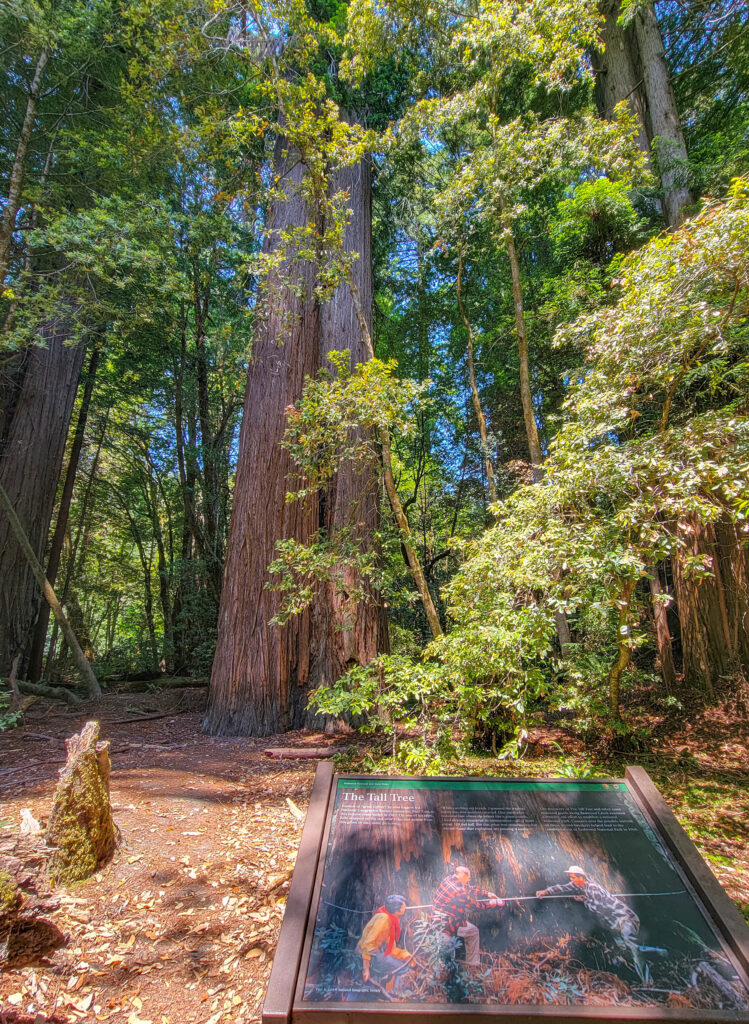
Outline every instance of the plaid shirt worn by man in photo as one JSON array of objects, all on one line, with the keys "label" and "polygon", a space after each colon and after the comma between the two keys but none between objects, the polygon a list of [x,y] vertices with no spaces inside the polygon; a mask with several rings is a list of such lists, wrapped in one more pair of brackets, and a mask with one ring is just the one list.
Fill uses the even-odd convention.
[{"label": "plaid shirt worn by man in photo", "polygon": [[573,865],[567,872],[570,878],[569,883],[556,885],[537,891],[537,897],[570,895],[579,901],[607,927],[617,934],[632,956],[637,973],[643,978],[647,978],[647,968],[643,963],[636,937],[640,928],[640,919],[629,905],[599,884],[588,878],[586,872],[577,865]]},{"label": "plaid shirt worn by man in photo", "polygon": [[446,934],[451,937],[460,936],[465,942],[465,965],[474,966],[479,965],[479,929],[466,918],[469,911],[504,906],[504,901],[498,898],[495,894],[470,885],[470,870],[465,867],[457,867],[454,873],[445,878],[433,895],[434,918],[438,926]]},{"label": "plaid shirt worn by man in photo", "polygon": [[586,876],[578,876],[583,879],[584,885],[571,880],[567,883],[552,886],[542,891],[544,896],[570,895],[580,901],[609,928],[619,933],[626,939],[634,937],[639,932],[640,922],[636,913],[622,900]]}]

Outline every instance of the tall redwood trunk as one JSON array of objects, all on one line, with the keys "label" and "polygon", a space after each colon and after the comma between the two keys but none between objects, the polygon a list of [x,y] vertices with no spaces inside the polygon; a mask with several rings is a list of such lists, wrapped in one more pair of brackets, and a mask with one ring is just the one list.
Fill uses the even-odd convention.
[{"label": "tall redwood trunk", "polygon": [[678,608],[682,646],[684,678],[687,684],[713,697],[719,677],[730,675],[735,668],[735,661],[728,642],[728,628],[721,612],[722,580],[720,571],[713,577],[700,577],[689,571],[685,560],[690,557],[707,559],[715,571],[714,554],[705,525],[693,519],[679,532],[684,548],[674,556],[674,585]]},{"label": "tall redwood trunk", "polygon": [[[270,578],[266,569],[275,556],[276,541],[286,537],[307,543],[317,527],[317,511],[312,501],[286,503],[285,496],[291,485],[291,460],[281,444],[286,424],[285,409],[300,397],[306,375],[314,374],[318,364],[319,309],[314,297],[315,268],[310,261],[292,260],[268,276],[263,322],[258,324],[246,389],[231,522],[218,621],[218,635],[204,728],[214,734],[264,735],[292,728],[302,723],[310,659],[310,613],[295,616],[284,626],[270,625],[280,603],[277,593],[265,588]],[[308,221],[308,207],[298,192],[306,169],[293,156],[283,161],[283,139],[276,144],[276,165],[287,185],[286,194],[270,209],[266,251],[276,248],[280,231],[304,227]]]},{"label": "tall redwood trunk", "polygon": [[[315,686],[332,683],[353,665],[366,664],[387,646],[387,620],[384,608],[378,603],[348,605],[347,589],[361,586],[361,580],[353,569],[346,569],[337,586],[327,584],[322,587],[311,610],[311,645],[310,685]],[[318,522],[330,537],[347,526],[357,538],[363,550],[371,550],[378,523],[379,488],[377,475],[370,466],[358,467],[348,462],[342,465],[325,494],[320,496]],[[347,191],[353,215],[344,236],[345,250],[360,254],[351,269],[371,336],[372,324],[372,258],[370,162],[366,160],[360,164],[340,171],[330,185],[333,192]],[[343,282],[332,297],[320,310],[319,333],[319,358],[321,367],[326,365],[328,352],[349,349],[353,366],[370,358],[367,345],[360,329],[351,289]]]},{"label": "tall redwood trunk", "polygon": [[601,116],[611,118],[617,102],[627,101],[638,117],[638,144],[649,160],[655,148],[664,195],[663,210],[668,225],[675,226],[681,221],[683,209],[693,198],[681,179],[687,156],[686,147],[665,56],[661,34],[653,4],[641,5],[628,25],[622,26],[617,22],[622,10],[620,0],[601,0],[599,5],[605,19],[602,34],[605,45],[605,53],[593,55],[596,68],[596,99]]},{"label": "tall redwood trunk", "polygon": [[[268,280],[263,321],[258,326],[245,399],[233,506],[219,616],[217,645],[204,728],[214,734],[267,735],[317,721],[306,709],[309,688],[335,679],[352,661],[368,661],[384,638],[382,611],[375,606],[359,605],[352,614],[342,593],[335,594],[323,586],[311,608],[280,626],[270,624],[280,605],[280,595],[266,587],[277,540],[292,538],[307,544],[321,525],[334,530],[354,511],[360,511],[365,531],[376,527],[376,490],[356,469],[345,467],[324,495],[287,504],[284,496],[294,485],[294,468],[281,443],[286,427],[285,409],[300,398],[306,376],[316,373],[322,351],[350,347],[354,358],[362,358],[361,335],[347,288],[340,288],[325,310],[321,310],[314,296],[316,269],[311,261],[291,260]],[[310,214],[299,190],[306,169],[293,155],[283,160],[285,140],[278,140],[275,161],[288,185],[286,194],[270,211],[267,249],[277,246],[277,232],[306,226]],[[346,244],[363,246],[353,271],[367,291],[367,315],[371,316],[369,172],[367,167],[352,170],[346,180],[354,213]]]},{"label": "tall redwood trunk", "polygon": [[[28,352],[26,368],[14,408],[12,422],[8,423],[0,464],[0,482],[5,489],[37,559],[43,561],[55,498],[78,381],[84,356],[84,347],[66,345],[63,331],[45,331],[46,348],[32,347]],[[25,650],[42,600],[42,593],[5,517],[0,517],[0,676],[7,676],[16,654]],[[18,674],[21,679],[25,674],[25,665],[21,665]]]},{"label": "tall redwood trunk", "polygon": [[[684,680],[691,686],[712,696],[722,679],[731,679],[740,673],[749,678],[749,639],[746,632],[749,619],[749,581],[746,552],[735,526],[726,518],[714,524],[690,521],[680,535],[685,547],[674,556],[674,585],[678,608],[683,654]],[[713,572],[708,578],[699,578],[686,570],[685,561],[689,556],[702,558]]]},{"label": "tall redwood trunk", "polygon": [[604,52],[594,54],[595,76],[595,97],[599,112],[605,119],[613,119],[615,105],[625,99],[637,117],[638,125],[637,141],[639,147],[649,159],[651,150],[649,137],[646,126],[646,99],[637,66],[636,42],[632,27],[619,25],[620,0],[603,0],[598,4],[605,21],[601,33],[605,48]]},{"label": "tall redwood trunk", "polygon": [[675,98],[671,83],[661,34],[653,4],[644,4],[638,8],[633,20],[633,29],[637,41],[638,67],[647,100],[645,115],[651,147],[656,149],[659,173],[664,194],[663,203],[667,223],[673,227],[681,222],[683,209],[692,201],[691,193],[682,180],[687,159],[687,151]]},{"label": "tall redwood trunk", "polygon": [[742,670],[745,676],[749,679],[749,558],[737,525],[723,518],[714,524],[715,538],[715,547],[721,570],[721,578],[725,593],[725,600],[729,629],[729,644],[738,667]]}]

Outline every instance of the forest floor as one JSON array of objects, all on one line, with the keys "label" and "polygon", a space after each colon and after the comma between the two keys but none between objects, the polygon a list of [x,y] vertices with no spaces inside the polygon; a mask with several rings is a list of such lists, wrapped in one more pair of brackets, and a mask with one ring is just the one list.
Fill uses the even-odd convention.
[{"label": "forest floor", "polygon": [[[43,823],[49,812],[57,773],[64,760],[64,740],[94,716],[101,724],[103,738],[110,739],[112,762],[111,799],[122,842],[112,861],[86,882],[55,893],[60,903],[52,917],[68,942],[41,965],[9,969],[0,978],[0,1022],[110,1021],[114,1024],[247,1024],[258,1021],[316,763],[309,760],[270,759],[263,751],[273,746],[347,747],[346,765],[350,770],[367,751],[364,739],[299,733],[259,740],[210,738],[199,731],[206,691],[188,689],[158,693],[108,695],[98,704],[73,713],[39,700],[26,712],[22,725],[0,734],[0,856],[13,848],[23,807]],[[746,915],[749,910],[749,722],[716,708],[662,733],[658,721],[652,721],[649,754],[595,756],[560,725],[534,731],[529,752],[520,764],[478,757],[460,765],[460,774],[620,774],[627,762],[645,766],[725,888]]]}]

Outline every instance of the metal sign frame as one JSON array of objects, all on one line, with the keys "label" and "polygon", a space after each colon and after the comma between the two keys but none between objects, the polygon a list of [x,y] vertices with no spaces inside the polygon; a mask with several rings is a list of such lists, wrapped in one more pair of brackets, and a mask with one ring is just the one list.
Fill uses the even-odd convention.
[{"label": "metal sign frame", "polygon": [[[530,1024],[546,1017],[568,1024],[595,1020],[655,1022],[666,1021],[710,1022],[727,1021],[749,1024],[749,1013],[674,1007],[609,1007],[578,1005],[561,1006],[476,1004],[429,1004],[419,1010],[414,1003],[355,1002],[349,1003],[305,1002],[302,997],[321,888],[338,779],[369,780],[373,775],[335,774],[331,762],[321,762],[317,769],[262,1014],[262,1024],[351,1024],[361,1016],[373,1024],[402,1024],[427,1014],[443,1024],[467,1024],[466,1017],[477,1014],[499,1018],[506,1024]],[[749,928],[643,768],[627,767],[624,779],[580,779],[504,777],[484,780],[488,781],[548,783],[573,782],[583,791],[587,784],[624,783],[631,797],[668,852],[688,886],[689,891],[708,920],[745,986],[749,989]],[[476,777],[448,777],[444,782],[483,781]],[[385,776],[388,780],[419,779],[411,776]]]}]

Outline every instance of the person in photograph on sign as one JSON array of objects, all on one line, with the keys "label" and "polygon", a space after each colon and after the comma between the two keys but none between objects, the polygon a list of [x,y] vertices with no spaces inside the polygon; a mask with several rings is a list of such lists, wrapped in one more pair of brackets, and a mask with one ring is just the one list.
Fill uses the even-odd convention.
[{"label": "person in photograph on sign", "polygon": [[406,908],[406,899],[397,893],[386,897],[382,906],[378,908],[365,926],[357,946],[363,962],[362,975],[364,982],[372,981],[383,983],[386,991],[392,991],[406,966],[404,962],[410,960],[412,954],[397,945],[401,935],[401,920]]},{"label": "person in photograph on sign", "polygon": [[647,965],[643,963],[639,946],[636,940],[640,927],[640,919],[628,904],[596,882],[589,879],[584,869],[577,865],[572,865],[568,870],[569,882],[565,884],[558,884],[536,892],[537,898],[569,895],[580,902],[608,928],[615,933],[618,943],[624,945],[631,953],[637,973],[643,980],[648,973]]},{"label": "person in photograph on sign", "polygon": [[433,896],[434,919],[438,927],[450,938],[459,937],[463,939],[465,946],[465,966],[476,966],[480,963],[479,956],[480,934],[477,926],[466,917],[469,911],[504,906],[504,901],[493,892],[485,891],[470,885],[471,873],[467,866],[462,865],[455,868],[454,872],[444,879]]}]

